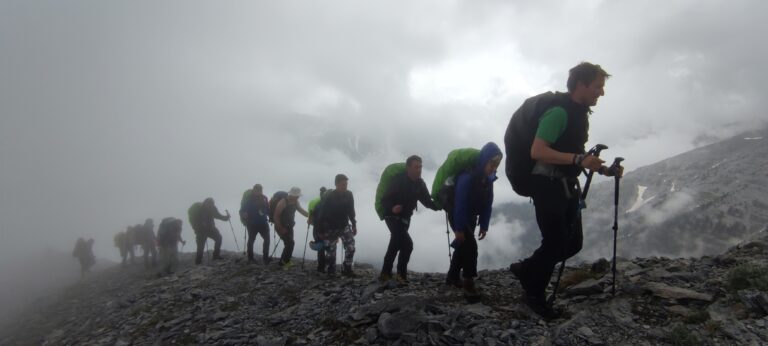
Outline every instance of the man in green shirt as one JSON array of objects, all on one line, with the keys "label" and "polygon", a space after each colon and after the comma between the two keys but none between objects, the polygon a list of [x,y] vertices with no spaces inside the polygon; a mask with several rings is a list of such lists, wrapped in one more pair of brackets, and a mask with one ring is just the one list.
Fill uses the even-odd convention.
[{"label": "man in green shirt", "polygon": [[[598,157],[584,153],[588,136],[590,107],[595,106],[599,97],[603,96],[605,81],[610,75],[598,65],[584,62],[571,69],[567,83],[568,92],[554,94],[550,105],[539,114],[529,113],[533,117],[527,120],[536,127],[535,136],[530,146],[530,157],[534,162],[530,184],[531,194],[535,207],[536,217],[542,236],[541,246],[528,258],[510,266],[510,271],[519,279],[526,294],[525,301],[535,312],[548,320],[559,316],[545,300],[545,291],[556,264],[573,256],[581,250],[583,237],[580,214],[578,176],[584,168],[606,175],[621,175],[624,171],[620,167],[615,171],[609,170]],[[513,116],[506,134],[513,133],[516,120]]]}]

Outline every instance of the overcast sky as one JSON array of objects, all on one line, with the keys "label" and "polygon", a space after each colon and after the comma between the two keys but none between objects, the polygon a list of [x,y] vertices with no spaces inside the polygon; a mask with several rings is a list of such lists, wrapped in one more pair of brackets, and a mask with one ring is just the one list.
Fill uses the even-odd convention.
[{"label": "overcast sky", "polygon": [[[268,194],[296,185],[305,191],[304,205],[339,172],[347,174],[356,197],[359,228],[357,260],[380,266],[389,232],[374,214],[373,195],[380,172],[388,164],[418,153],[425,159],[424,177],[429,185],[439,164],[450,150],[494,141],[503,146],[503,134],[510,116],[525,98],[549,90],[564,91],[568,69],[584,60],[600,64],[612,75],[591,118],[590,142],[610,145],[605,157],[624,156],[629,170],[765,124],[768,48],[765,37],[768,2],[760,1],[410,1],[59,1],[1,0],[0,11],[0,266],[11,262],[9,256],[33,255],[50,248],[70,252],[78,236],[96,238],[96,256],[117,259],[111,236],[129,225],[173,215],[185,219],[184,238],[194,240],[185,215],[190,204],[212,196],[221,210],[237,211],[242,191],[259,182]],[[447,270],[444,215],[423,209],[414,216],[411,231],[416,243],[410,269],[437,271]],[[491,267],[520,256],[509,242],[518,231],[509,222],[494,222],[488,241],[481,242],[479,250],[500,254],[498,263],[480,263]],[[496,182],[496,204],[516,199],[505,177]],[[236,248],[228,224],[218,223],[227,249]],[[242,224],[232,222],[242,248]],[[303,243],[305,228],[297,226],[297,243]],[[303,244],[295,248],[300,257]]]}]

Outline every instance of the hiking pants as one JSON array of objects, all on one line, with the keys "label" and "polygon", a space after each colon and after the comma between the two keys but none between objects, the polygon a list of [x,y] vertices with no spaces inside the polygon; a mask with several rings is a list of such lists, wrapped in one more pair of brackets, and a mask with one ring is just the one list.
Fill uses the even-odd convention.
[{"label": "hiking pants", "polygon": [[166,247],[160,247],[159,253],[160,261],[160,274],[173,274],[178,266],[179,259],[178,258],[178,249],[176,245],[172,246]]},{"label": "hiking pants", "polygon": [[397,273],[404,276],[407,275],[407,267],[413,248],[413,242],[408,232],[409,228],[410,219],[404,219],[397,217],[386,217],[385,222],[391,234],[389,244],[384,258],[384,262],[382,268],[382,274],[386,274],[391,275],[394,262],[396,255],[398,259]]},{"label": "hiking pants", "polygon": [[120,245],[119,249],[122,260],[122,264],[124,267],[127,263],[128,251],[128,247],[124,244],[120,244]]},{"label": "hiking pants", "polygon": [[261,235],[263,239],[263,243],[262,252],[263,260],[265,264],[269,262],[269,254],[270,256],[269,248],[270,244],[269,231],[269,226],[267,222],[262,224],[250,225],[247,228],[248,233],[247,248],[247,255],[249,260],[254,260],[253,249],[254,244],[257,235]]},{"label": "hiking pants", "polygon": [[216,259],[220,257],[220,250],[222,241],[222,237],[219,231],[214,227],[208,230],[203,230],[196,232],[196,236],[197,250],[195,263],[198,264],[202,263],[203,254],[205,247],[206,241],[209,237],[214,240],[213,258]]},{"label": "hiking pants", "polygon": [[[461,243],[457,243],[451,259],[448,276],[453,279],[458,279],[463,268],[463,278],[473,278],[477,276],[477,267],[478,247],[474,232],[475,227],[474,222],[468,229],[464,231],[465,240]],[[449,220],[453,220],[451,215]],[[473,221],[476,221],[476,216]]]},{"label": "hiking pants", "polygon": [[530,256],[522,262],[522,280],[527,293],[542,299],[556,264],[573,256],[581,250],[583,238],[578,194],[575,190],[573,185],[567,186],[570,192],[570,196],[566,195],[566,186],[561,179],[538,176],[534,176],[535,189],[532,196],[535,208],[537,222],[542,236],[541,246]]},{"label": "hiking pants", "polygon": [[289,230],[283,235],[278,234],[283,242],[284,246],[282,253],[280,257],[280,263],[283,264],[289,262],[291,259],[295,244],[294,237],[294,231],[293,227],[287,229]]},{"label": "hiking pants", "polygon": [[130,259],[130,264],[135,264],[135,245],[132,243],[128,244],[130,245],[126,245],[128,254]]},{"label": "hiking pants", "polygon": [[[147,243],[141,245],[143,252],[143,258],[145,267],[147,268],[156,266],[157,262],[157,257],[158,255],[156,247],[154,243]],[[151,256],[151,262],[149,257]]]},{"label": "hiking pants", "polygon": [[325,262],[327,265],[329,273],[334,273],[336,265],[336,255],[338,238],[341,238],[344,249],[346,253],[343,262],[343,266],[345,270],[352,270],[353,259],[355,251],[355,242],[354,235],[350,226],[348,226],[343,229],[335,230],[331,230],[331,235],[328,241],[330,242],[325,251]]},{"label": "hiking pants", "polygon": [[[317,251],[317,271],[320,272],[325,272],[326,268],[325,257],[325,251],[320,250],[322,251]],[[318,231],[318,227],[313,227],[313,238],[315,242],[319,241],[324,240],[320,235]]]}]

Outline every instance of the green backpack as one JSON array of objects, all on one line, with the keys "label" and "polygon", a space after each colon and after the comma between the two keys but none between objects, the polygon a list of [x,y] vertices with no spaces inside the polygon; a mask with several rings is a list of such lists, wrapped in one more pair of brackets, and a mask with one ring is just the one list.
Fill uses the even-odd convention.
[{"label": "green backpack", "polygon": [[392,179],[395,176],[406,171],[406,164],[403,162],[399,162],[397,163],[393,163],[387,166],[382,173],[379,182],[377,186],[375,198],[375,209],[380,219],[380,220],[384,220],[384,209],[382,204],[382,200],[388,189]]},{"label": "green backpack", "polygon": [[453,150],[449,153],[446,159],[437,171],[431,191],[431,196],[434,203],[440,208],[444,209],[443,202],[445,199],[441,194],[448,179],[453,178],[459,174],[472,168],[476,164],[480,154],[480,150],[473,148],[463,148]]}]

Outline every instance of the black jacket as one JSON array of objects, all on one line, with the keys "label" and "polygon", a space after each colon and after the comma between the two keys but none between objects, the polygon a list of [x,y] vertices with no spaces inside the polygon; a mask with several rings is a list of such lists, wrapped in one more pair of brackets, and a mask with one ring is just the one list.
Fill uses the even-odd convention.
[{"label": "black jacket", "polygon": [[[392,180],[382,200],[382,205],[384,209],[384,216],[387,217],[395,216],[408,219],[412,216],[414,210],[417,206],[417,201],[419,201],[426,207],[435,210],[439,210],[434,204],[424,181],[421,179],[414,181],[408,177],[406,171],[395,176]],[[393,214],[392,208],[397,205],[402,205],[402,211],[398,214]]]},{"label": "black jacket", "polygon": [[320,202],[318,219],[324,228],[330,230],[341,229],[345,228],[349,224],[356,225],[356,215],[354,205],[354,198],[352,192],[348,190],[343,192],[336,190],[328,190]]}]

